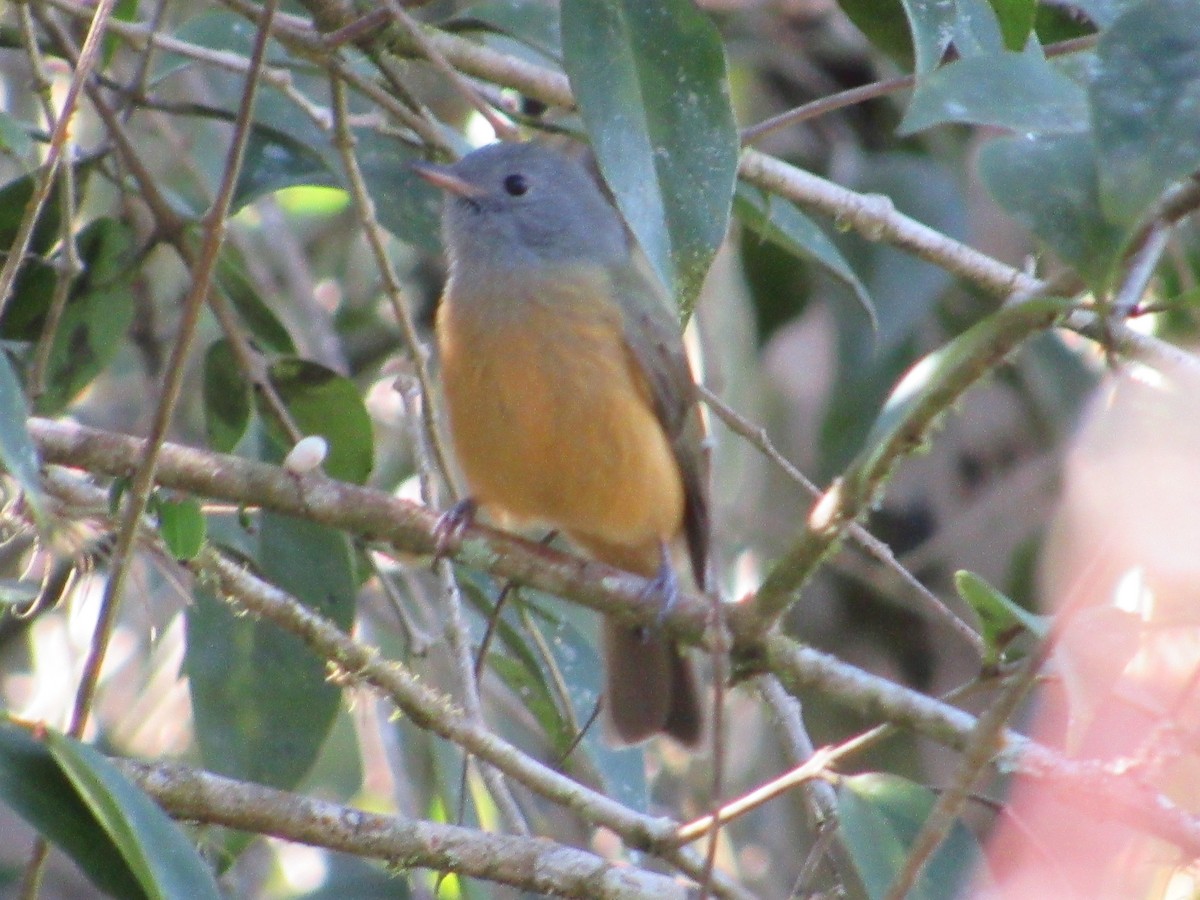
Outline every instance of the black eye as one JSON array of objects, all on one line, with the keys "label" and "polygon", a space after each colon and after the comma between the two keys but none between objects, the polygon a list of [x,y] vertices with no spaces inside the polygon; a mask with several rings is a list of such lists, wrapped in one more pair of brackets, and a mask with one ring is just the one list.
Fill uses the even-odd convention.
[{"label": "black eye", "polygon": [[528,190],[528,183],[525,177],[520,174],[511,174],[504,179],[503,184],[505,191],[512,196],[523,196]]}]

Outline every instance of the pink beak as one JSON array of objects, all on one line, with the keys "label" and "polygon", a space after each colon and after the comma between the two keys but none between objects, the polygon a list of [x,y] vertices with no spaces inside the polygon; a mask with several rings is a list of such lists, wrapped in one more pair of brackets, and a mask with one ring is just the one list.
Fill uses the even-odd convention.
[{"label": "pink beak", "polygon": [[487,193],[485,189],[462,178],[451,171],[450,167],[418,162],[412,164],[413,170],[422,178],[436,187],[458,196],[469,198],[478,198],[483,196]]}]

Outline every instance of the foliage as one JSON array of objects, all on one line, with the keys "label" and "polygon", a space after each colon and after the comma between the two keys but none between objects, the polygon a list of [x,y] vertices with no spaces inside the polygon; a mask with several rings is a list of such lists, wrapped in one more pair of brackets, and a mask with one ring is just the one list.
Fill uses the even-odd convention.
[{"label": "foliage", "polygon": [[[1123,696],[1152,736],[1192,727],[1194,672],[1173,675],[1184,693],[1157,708],[1121,679],[1163,662],[1146,656],[1156,583],[1153,552],[1064,582],[1054,567],[1078,544],[1111,546],[1055,507],[1057,476],[1072,487],[1072,430],[1107,366],[1176,386],[1194,368],[1200,250],[1189,216],[1200,202],[1200,23],[1191,0],[841,0],[836,4],[607,0],[441,0],[425,3],[301,0],[278,10],[252,2],[30,0],[0,9],[0,491],[0,813],[0,871],[57,893],[79,876],[112,897],[462,895],[677,896],[676,875],[705,880],[718,896],[950,897],[1050,877],[1082,896],[1099,873],[1153,896],[1116,862],[1077,873],[1047,820],[1030,821],[1015,850],[1004,826],[1031,787],[1068,784],[1123,835],[1131,858],[1154,838],[1197,857],[1197,798],[1166,776],[1195,752],[1131,737],[1120,749],[1141,767],[1132,781],[1088,741],[1110,697]],[[455,474],[442,434],[430,329],[442,279],[437,193],[410,163],[454,158],[494,134],[587,144],[612,199],[694,336],[696,372],[710,388],[717,564],[727,645],[716,640],[708,601],[686,593],[667,617],[645,603],[646,582],[579,562],[565,541],[545,546],[472,525],[449,536],[434,517],[453,501]],[[706,752],[689,756],[665,741],[614,749],[593,721],[602,686],[594,614],[612,612],[710,650],[705,677],[721,681],[721,731]],[[676,827],[806,761],[814,743],[834,746],[799,788],[756,800],[724,822],[714,873],[674,840]],[[1050,658],[1067,674],[1064,736],[1005,716]],[[279,464],[304,436],[322,438],[319,467]],[[1094,602],[1120,620],[1100,640],[1081,639]],[[1164,891],[1173,870],[1158,857],[1138,874]],[[29,830],[60,850],[40,875]],[[1169,625],[1199,626],[1193,601],[1170,610]],[[1082,773],[1066,756],[1093,747],[1096,770]],[[997,864],[1032,856],[1034,875]]]}]

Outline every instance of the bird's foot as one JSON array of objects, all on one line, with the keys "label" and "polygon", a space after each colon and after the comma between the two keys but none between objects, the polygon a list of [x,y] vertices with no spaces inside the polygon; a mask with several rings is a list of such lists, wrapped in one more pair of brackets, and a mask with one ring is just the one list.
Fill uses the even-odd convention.
[{"label": "bird's foot", "polygon": [[470,496],[459,501],[439,517],[435,525],[433,534],[435,542],[434,558],[441,558],[447,556],[452,546],[460,540],[465,530],[474,523],[479,504]]},{"label": "bird's foot", "polygon": [[660,564],[657,573],[644,590],[643,596],[647,601],[656,600],[660,605],[656,625],[660,628],[680,597],[680,589],[677,577],[671,561],[667,547],[664,543],[661,548]]}]

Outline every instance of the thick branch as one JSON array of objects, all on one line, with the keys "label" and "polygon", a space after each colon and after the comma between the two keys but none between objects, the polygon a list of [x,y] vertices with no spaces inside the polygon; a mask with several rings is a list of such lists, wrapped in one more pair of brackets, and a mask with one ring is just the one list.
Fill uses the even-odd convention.
[{"label": "thick branch", "polygon": [[120,769],[175,818],[208,823],[386,861],[395,868],[426,868],[484,879],[562,897],[683,900],[685,887],[673,879],[629,866],[620,866],[589,853],[547,839],[491,834],[464,827],[369,813],[343,805],[242,782],[181,765],[119,761]]}]

